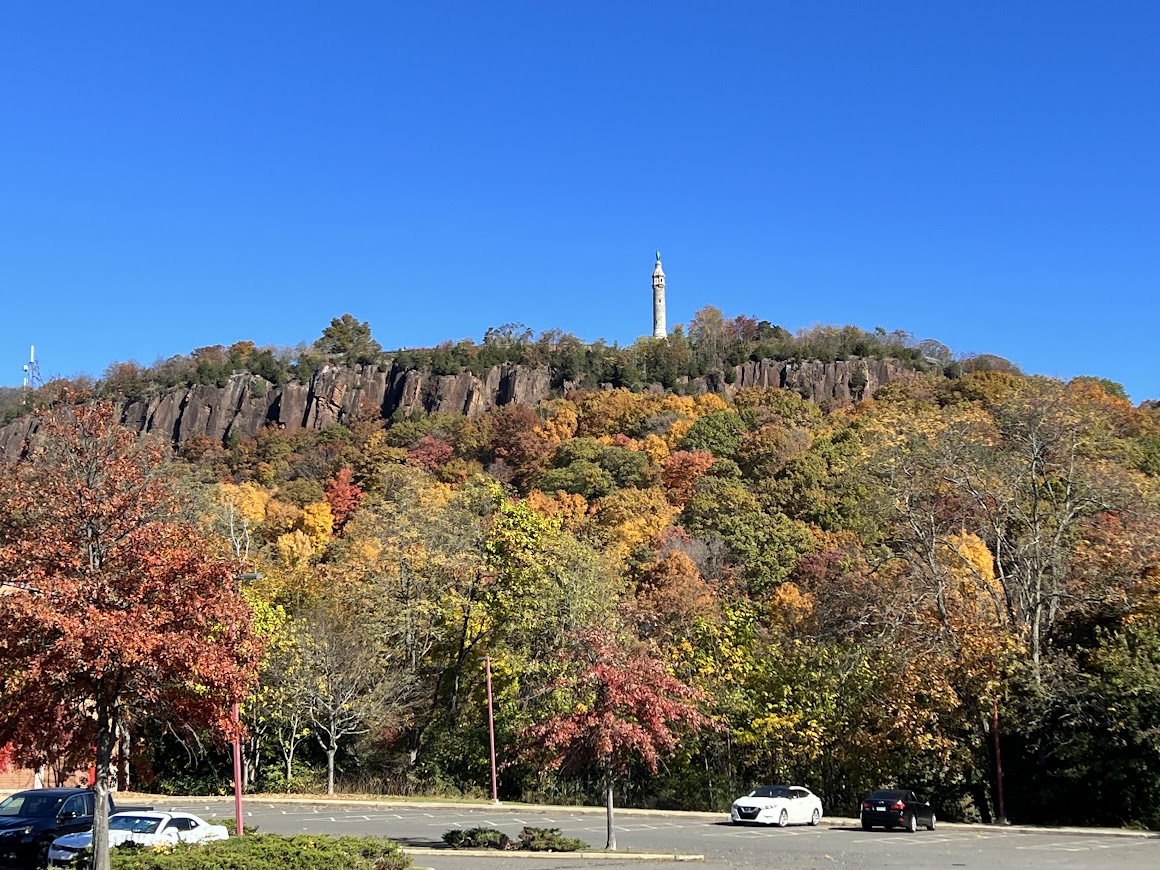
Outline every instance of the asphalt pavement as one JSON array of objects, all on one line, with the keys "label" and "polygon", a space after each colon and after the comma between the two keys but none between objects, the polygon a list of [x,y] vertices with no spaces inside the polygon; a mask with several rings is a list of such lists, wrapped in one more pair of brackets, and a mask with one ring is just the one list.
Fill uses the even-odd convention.
[{"label": "asphalt pavement", "polygon": [[[712,868],[886,868],[971,867],[986,870],[1036,870],[1050,868],[1085,870],[1153,870],[1160,865],[1160,833],[1100,828],[963,825],[940,822],[935,832],[863,831],[855,819],[825,818],[822,825],[781,828],[731,825],[726,814],[624,809],[615,810],[617,853],[605,853],[605,808],[463,802],[255,795],[244,798],[245,822],[263,832],[291,834],[304,832],[388,837],[401,843],[418,866],[446,870],[561,868],[581,864],[603,868],[626,864],[685,868],[690,861]],[[566,836],[581,838],[593,848],[583,853],[460,852],[446,847],[441,836],[455,828],[493,827],[515,838],[523,826],[558,828]],[[125,794],[123,799],[220,818],[234,816],[233,799]]]}]

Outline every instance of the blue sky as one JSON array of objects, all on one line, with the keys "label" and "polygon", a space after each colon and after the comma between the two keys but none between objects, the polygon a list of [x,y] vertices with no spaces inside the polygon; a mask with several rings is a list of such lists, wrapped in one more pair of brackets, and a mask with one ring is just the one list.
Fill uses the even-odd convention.
[{"label": "blue sky", "polygon": [[706,304],[796,329],[822,323],[902,329],[965,353],[998,353],[1031,372],[1065,378],[1088,373],[1121,382],[1135,401],[1160,397],[1155,331],[1160,305],[1160,3],[1152,2],[714,2],[430,2],[42,3],[7,0],[0,13],[0,384],[17,385],[31,343],[46,375],[100,374],[112,361],[150,362],[199,347],[245,340],[280,346],[314,341],[332,318],[346,312],[368,322],[383,347],[428,346],[509,322],[626,343],[650,332],[652,251],[660,247],[668,277],[669,325],[687,321]]}]

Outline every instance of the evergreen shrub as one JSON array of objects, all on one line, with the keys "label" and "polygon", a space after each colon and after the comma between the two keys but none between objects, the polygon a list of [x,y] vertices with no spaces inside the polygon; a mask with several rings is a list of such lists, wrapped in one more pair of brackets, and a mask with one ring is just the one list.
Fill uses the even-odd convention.
[{"label": "evergreen shrub", "polygon": [[546,828],[524,827],[521,832],[518,844],[518,848],[525,851],[542,852],[567,852],[587,850],[590,845],[581,839],[563,836],[558,828]]},{"label": "evergreen shrub", "polygon": [[111,853],[113,870],[264,870],[271,867],[292,868],[296,870],[406,870],[413,864],[394,841],[371,837],[333,837],[325,835],[299,835],[288,837],[271,834],[255,834],[197,845],[180,844],[174,847],[135,847],[129,844],[113,849]]},{"label": "evergreen shrub", "polygon": [[510,838],[505,834],[495,829],[478,827],[467,829],[454,829],[447,832],[443,835],[443,840],[453,848],[462,849],[494,849],[507,850],[515,848]]},{"label": "evergreen shrub", "polygon": [[558,828],[523,827],[518,839],[514,841],[501,831],[489,828],[456,829],[446,832],[443,836],[444,841],[453,848],[462,849],[491,849],[542,852],[567,852],[580,851],[589,848],[588,844],[580,839],[563,836]]},{"label": "evergreen shrub", "polygon": [[[231,837],[236,836],[236,819],[232,817],[228,818],[218,818],[214,817],[205,819],[209,824],[220,825],[226,827]],[[257,833],[258,827],[247,824],[243,824],[244,834],[248,835]]]}]

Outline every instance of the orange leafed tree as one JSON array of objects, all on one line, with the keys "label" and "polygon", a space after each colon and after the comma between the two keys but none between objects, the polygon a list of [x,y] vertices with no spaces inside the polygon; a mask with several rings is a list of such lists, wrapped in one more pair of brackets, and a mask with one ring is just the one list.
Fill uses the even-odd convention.
[{"label": "orange leafed tree", "polygon": [[11,741],[18,761],[41,764],[66,753],[73,762],[96,755],[95,870],[108,870],[108,797],[112,756],[119,729],[130,729],[147,715],[177,727],[208,728],[229,735],[231,703],[241,699],[254,679],[260,651],[248,605],[238,591],[233,566],[214,557],[208,544],[182,515],[178,489],[166,472],[164,448],[117,425],[109,408],[59,405],[43,413],[24,460],[0,466],[0,579],[5,583],[0,607],[0,745]]}]

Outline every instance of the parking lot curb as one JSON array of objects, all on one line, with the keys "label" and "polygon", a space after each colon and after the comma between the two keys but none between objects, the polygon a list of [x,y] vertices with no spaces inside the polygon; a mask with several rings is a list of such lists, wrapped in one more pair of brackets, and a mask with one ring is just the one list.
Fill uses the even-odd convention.
[{"label": "parking lot curb", "polygon": [[661,853],[645,853],[614,851],[588,851],[566,852],[531,851],[513,851],[494,849],[448,849],[417,847],[402,847],[403,853],[409,856],[435,856],[531,859],[539,858],[566,859],[608,859],[642,861],[672,861],[683,862],[704,861],[705,856],[701,854]]}]

